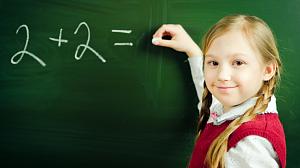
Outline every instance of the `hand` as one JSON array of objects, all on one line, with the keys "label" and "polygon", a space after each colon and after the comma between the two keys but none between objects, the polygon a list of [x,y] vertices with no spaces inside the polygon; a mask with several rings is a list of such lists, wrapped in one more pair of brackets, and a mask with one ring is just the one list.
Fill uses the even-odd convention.
[{"label": "hand", "polygon": [[[172,48],[177,51],[184,52],[190,57],[198,55],[202,56],[202,52],[200,48],[192,39],[184,29],[181,25],[165,24],[167,25],[163,25],[154,33],[153,37],[152,42],[154,45],[167,47]],[[162,39],[163,36],[171,36],[171,39],[169,40]]]}]

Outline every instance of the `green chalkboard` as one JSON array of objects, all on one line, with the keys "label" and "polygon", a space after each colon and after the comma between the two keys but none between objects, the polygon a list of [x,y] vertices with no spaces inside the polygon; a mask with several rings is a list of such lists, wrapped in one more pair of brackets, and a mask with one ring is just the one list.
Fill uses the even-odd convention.
[{"label": "green chalkboard", "polygon": [[159,167],[186,167],[192,150],[197,120],[197,98],[186,56],[172,50],[151,45],[151,36],[162,23],[173,23],[182,24],[195,41],[199,42],[209,27],[225,15],[236,13],[255,15],[265,20],[273,30],[278,40],[279,49],[285,68],[280,88],[277,93],[279,113],[286,132],[287,146],[287,167],[300,167],[300,162],[296,155],[300,152],[298,144],[300,126],[298,121],[300,117],[297,99],[300,95],[299,78],[297,67],[300,60],[298,55],[299,51],[300,2],[293,0],[289,1],[259,0],[252,1],[224,0],[209,1],[205,0],[120,0],[91,0],[87,1],[77,0],[62,1],[58,0],[12,0],[0,1],[0,153],[0,167],[10,167],[24,165],[31,167]]}]

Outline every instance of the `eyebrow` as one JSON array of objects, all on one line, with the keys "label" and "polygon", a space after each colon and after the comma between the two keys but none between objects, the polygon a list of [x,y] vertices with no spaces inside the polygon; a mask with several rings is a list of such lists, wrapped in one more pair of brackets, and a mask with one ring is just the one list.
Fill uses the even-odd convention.
[{"label": "eyebrow", "polygon": [[[235,53],[230,55],[231,56],[241,56],[248,57],[248,54],[242,53]],[[210,54],[206,54],[205,57],[216,57],[216,55]]]}]

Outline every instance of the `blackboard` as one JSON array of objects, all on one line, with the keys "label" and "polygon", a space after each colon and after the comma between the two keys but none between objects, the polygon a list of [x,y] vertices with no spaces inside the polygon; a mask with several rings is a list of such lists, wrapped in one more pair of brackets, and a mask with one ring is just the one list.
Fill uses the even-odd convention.
[{"label": "blackboard", "polygon": [[296,155],[300,152],[298,144],[299,119],[297,100],[299,93],[298,53],[300,53],[298,45],[299,38],[300,2],[293,0],[289,1],[259,0],[250,1],[226,0],[209,1],[205,0],[148,0],[100,1],[92,0],[86,1],[72,0],[66,1],[15,0],[0,2],[0,14],[1,18],[0,29],[0,135],[0,166],[9,166],[26,165],[32,167],[65,167],[69,166],[86,167],[186,167],[193,147],[197,118],[197,98],[186,56],[170,49],[156,47],[151,44],[151,36],[162,23],[174,23],[182,25],[197,43],[209,27],[225,15],[236,13],[255,15],[265,20],[275,33],[284,67],[280,89],[276,93],[279,112],[286,132],[287,146],[287,167],[300,167],[300,162]]}]

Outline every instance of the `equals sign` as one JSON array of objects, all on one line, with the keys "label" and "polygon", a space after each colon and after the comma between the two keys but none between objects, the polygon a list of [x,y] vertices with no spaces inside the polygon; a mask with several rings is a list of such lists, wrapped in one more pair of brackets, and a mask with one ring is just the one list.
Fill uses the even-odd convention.
[{"label": "equals sign", "polygon": [[[133,46],[133,43],[131,42],[125,42],[121,43],[114,43],[114,46]],[[131,30],[112,30],[112,33],[122,33],[129,34],[133,31]]]}]

